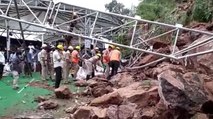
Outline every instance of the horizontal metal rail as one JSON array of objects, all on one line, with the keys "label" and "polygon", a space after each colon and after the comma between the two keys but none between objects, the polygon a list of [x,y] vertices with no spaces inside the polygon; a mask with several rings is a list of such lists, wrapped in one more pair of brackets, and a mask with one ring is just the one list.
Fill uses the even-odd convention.
[{"label": "horizontal metal rail", "polygon": [[87,39],[95,40],[103,43],[106,43],[114,45],[121,47],[130,49],[138,51],[145,52],[147,53],[156,55],[170,58],[175,59],[177,58],[173,56],[172,55],[168,55],[155,52],[149,51],[142,49],[131,47],[129,46],[116,43],[112,43],[107,41],[104,41],[100,39],[87,36],[81,35],[83,34],[78,34],[71,32],[63,30],[56,29],[52,27],[48,27],[43,25],[30,22],[18,19],[17,19],[3,15],[0,15],[0,17],[11,20],[16,21],[22,23],[24,23],[39,27],[54,31],[63,33],[75,36],[81,37]]}]

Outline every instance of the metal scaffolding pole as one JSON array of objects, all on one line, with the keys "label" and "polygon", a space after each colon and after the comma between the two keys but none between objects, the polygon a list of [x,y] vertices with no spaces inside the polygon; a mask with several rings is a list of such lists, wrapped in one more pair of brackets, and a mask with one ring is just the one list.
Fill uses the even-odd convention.
[{"label": "metal scaffolding pole", "polygon": [[109,44],[116,45],[120,47],[122,47],[134,50],[148,53],[160,56],[167,57],[174,59],[175,59],[177,58],[171,55],[168,55],[155,52],[149,51],[142,49],[136,48],[121,44],[115,43],[113,43],[106,41],[96,38],[88,37],[90,36],[85,36],[81,34],[78,34],[71,32],[63,30],[56,29],[51,27],[48,27],[43,25],[30,22],[29,22],[22,20],[9,17],[2,15],[0,15],[0,17],[15,21],[16,21],[20,23],[24,23],[39,27],[54,31],[63,33],[75,36],[81,37],[87,39],[96,40],[100,42]]},{"label": "metal scaffolding pole", "polygon": [[175,53],[175,55],[179,55],[186,52],[198,47],[199,47],[210,42],[211,42],[211,41],[213,38],[213,36],[208,38],[207,39],[202,41],[189,46],[189,47],[186,48],[179,51]]},{"label": "metal scaffolding pole", "polygon": [[10,40],[9,27],[8,22],[9,21],[5,20],[7,33],[7,60],[9,60],[9,54],[11,41]]},{"label": "metal scaffolding pole", "polygon": [[132,17],[124,15],[113,13],[109,12],[105,12],[98,10],[94,10],[87,8],[77,6],[68,4],[69,3],[59,2],[62,4],[66,5],[80,8],[89,10],[93,11],[97,11],[97,12],[109,15],[111,15],[124,18],[128,19],[137,20],[138,22],[141,21],[139,22],[144,22],[158,25],[165,26],[173,28],[180,28],[180,30],[184,30],[194,32],[200,33],[208,35],[213,35],[213,33],[204,31],[197,30],[188,28],[182,27],[181,28],[175,25],[168,24],[164,23],[160,23],[160,22],[153,21],[142,19]]},{"label": "metal scaffolding pole", "polygon": [[173,55],[175,52],[175,50],[178,38],[179,35],[179,31],[181,30],[178,29],[176,34],[174,43],[172,53]]},{"label": "metal scaffolding pole", "polygon": [[53,27],[57,16],[61,5],[61,3],[59,3],[57,10],[52,23],[52,27]]},{"label": "metal scaffolding pole", "polygon": [[144,68],[153,64],[157,63],[166,59],[167,59],[167,57],[163,57],[163,58],[158,59],[154,61],[141,66],[135,67],[131,67],[133,68],[128,67],[127,70],[134,70]]},{"label": "metal scaffolding pole", "polygon": [[58,25],[55,25],[58,27],[62,25],[70,23],[81,19],[91,15],[96,14],[96,12],[92,13],[86,15],[72,20],[62,23]]},{"label": "metal scaffolding pole", "polygon": [[[21,22],[19,22],[19,28],[20,26],[21,35],[24,43],[25,45],[25,40],[24,36]],[[17,2],[18,1],[14,0],[15,7],[17,12],[17,18],[20,19],[19,10],[18,9]]]},{"label": "metal scaffolding pole", "polygon": [[5,13],[5,15],[7,15],[12,2],[12,0],[10,0],[9,5],[8,3],[7,9]]},{"label": "metal scaffolding pole", "polygon": [[161,37],[164,35],[168,34],[177,30],[178,29],[174,29],[169,31],[168,31],[157,36],[155,36],[146,40],[143,41],[139,43],[132,45],[135,46],[139,45],[145,42],[147,42],[154,39]]},{"label": "metal scaffolding pole", "polygon": [[131,40],[130,45],[132,48],[133,43],[136,30],[138,21],[135,21],[135,23],[133,31]]},{"label": "metal scaffolding pole", "polygon": [[52,6],[52,1],[50,1],[47,11],[43,20],[43,24],[45,24],[46,20],[50,10],[51,4]]},{"label": "metal scaffolding pole", "polygon": [[[24,48],[25,52],[25,56],[24,59],[27,60],[28,60],[26,56],[27,56],[26,53],[26,46],[24,35],[21,22],[19,22],[19,26],[20,28],[21,34],[23,41],[24,44],[23,44],[25,47]],[[20,17],[18,7],[17,2],[18,1],[14,0],[14,2],[17,14],[18,20],[20,20]],[[29,65],[27,62],[27,66],[29,69],[30,75],[32,78],[32,73]],[[24,46],[22,46],[22,47],[23,47]]]},{"label": "metal scaffolding pole", "polygon": [[201,52],[191,54],[183,56],[177,57],[177,59],[181,59],[195,56],[203,55],[208,54],[213,52],[213,49],[212,49],[210,50],[209,50]]},{"label": "metal scaffolding pole", "polygon": [[22,2],[27,8],[36,19],[40,24],[42,23],[34,13],[30,8],[24,1],[25,0],[22,0]]},{"label": "metal scaffolding pole", "polygon": [[[96,22],[98,18],[99,12],[97,12],[96,15],[95,19],[93,23],[92,28],[90,33],[90,37],[92,37],[93,32],[96,24]],[[94,39],[92,39],[92,44],[94,44]]]},{"label": "metal scaffolding pole", "polygon": [[122,25],[112,28],[110,28],[110,29],[105,31],[98,34],[95,34],[95,36],[100,36],[102,34],[112,31],[127,25],[136,21],[131,21],[129,22],[128,22]]}]

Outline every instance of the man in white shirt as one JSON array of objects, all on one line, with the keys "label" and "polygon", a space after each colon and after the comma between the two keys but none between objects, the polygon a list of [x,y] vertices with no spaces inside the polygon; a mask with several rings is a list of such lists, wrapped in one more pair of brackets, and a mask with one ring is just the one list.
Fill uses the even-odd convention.
[{"label": "man in white shirt", "polygon": [[62,45],[58,45],[56,48],[56,49],[53,53],[53,60],[55,72],[56,73],[55,80],[55,88],[59,88],[61,80],[62,80],[62,74],[63,60],[62,62],[63,55],[62,50],[63,52],[63,46]]},{"label": "man in white shirt", "polygon": [[2,79],[3,71],[5,63],[5,58],[3,52],[4,51],[0,51],[0,81]]}]

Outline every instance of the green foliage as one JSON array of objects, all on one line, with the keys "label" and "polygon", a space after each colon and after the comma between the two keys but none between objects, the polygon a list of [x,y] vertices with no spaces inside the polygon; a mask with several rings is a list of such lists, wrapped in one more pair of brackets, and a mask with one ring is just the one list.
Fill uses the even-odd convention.
[{"label": "green foliage", "polygon": [[111,2],[105,5],[106,10],[109,10],[107,11],[119,14],[128,15],[132,16],[133,15],[133,11],[127,8],[125,8],[124,4],[120,3],[115,0],[112,0]]},{"label": "green foliage", "polygon": [[[137,14],[143,18],[144,19],[155,21],[160,21],[166,23],[172,24],[179,23],[184,25],[188,25],[191,21],[206,22],[210,22],[212,21],[213,13],[213,0],[195,0],[193,7],[191,7],[185,11],[184,10],[180,11],[178,10],[176,4],[182,4],[186,2],[189,2],[189,0],[144,0],[138,5],[137,10]],[[176,11],[172,12],[172,11],[176,9]]]},{"label": "green foliage", "polygon": [[192,14],[193,20],[200,22],[208,22],[212,20],[213,13],[212,6],[213,8],[212,1],[208,0],[196,0],[195,3],[194,8]]},{"label": "green foliage", "polygon": [[167,16],[168,13],[171,12],[172,9],[174,9],[174,1],[172,0],[145,0],[143,1],[138,5],[136,13],[143,18],[146,19],[154,21],[157,20],[164,20],[165,16]]}]

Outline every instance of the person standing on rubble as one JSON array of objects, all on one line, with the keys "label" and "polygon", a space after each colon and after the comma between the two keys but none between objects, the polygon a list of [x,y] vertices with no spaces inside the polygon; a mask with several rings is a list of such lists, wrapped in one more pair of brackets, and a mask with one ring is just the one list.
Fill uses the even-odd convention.
[{"label": "person standing on rubble", "polygon": [[55,79],[55,88],[59,88],[61,80],[62,80],[62,75],[63,61],[62,62],[63,58],[63,52],[62,52],[63,50],[63,46],[61,45],[57,45],[56,49],[53,53],[53,57],[54,69],[56,74]]},{"label": "person standing on rubble", "polygon": [[47,45],[45,44],[43,44],[41,48],[42,48],[40,55],[40,59],[41,67],[42,68],[41,71],[42,80],[47,80]]},{"label": "person standing on rubble", "polygon": [[75,79],[77,75],[77,71],[79,70],[79,65],[80,57],[79,53],[81,48],[79,47],[81,46],[76,46],[72,52],[71,55],[71,60],[72,64],[71,68],[72,72],[71,74],[74,79]]},{"label": "person standing on rubble", "polygon": [[108,80],[113,76],[117,74],[118,69],[120,65],[121,57],[121,52],[118,50],[121,48],[117,47],[113,49],[110,54],[110,63],[109,63],[111,68],[112,68],[111,74],[110,75],[108,79]]},{"label": "person standing on rubble", "polygon": [[105,78],[109,78],[110,68],[109,64],[110,60],[110,53],[114,47],[113,45],[109,45],[108,49],[105,49],[103,52],[103,56],[102,60],[104,67],[104,72]]},{"label": "person standing on rubble", "polygon": [[85,67],[87,76],[86,74],[86,80],[90,80],[88,79],[95,77],[96,64],[100,63],[99,64],[99,66],[102,66],[100,62],[97,62],[101,60],[101,54],[99,53],[94,56],[88,59],[89,60],[85,59],[84,63],[85,61]]}]

